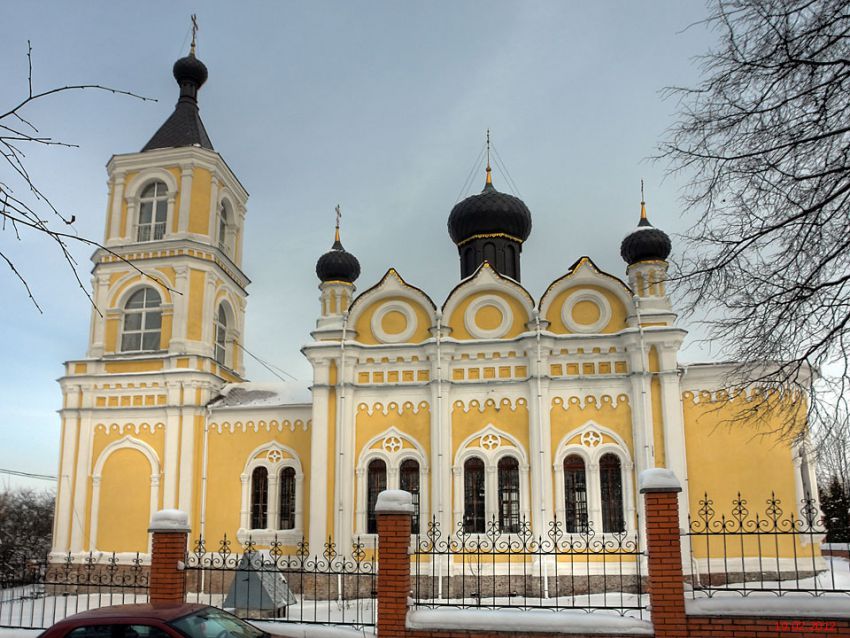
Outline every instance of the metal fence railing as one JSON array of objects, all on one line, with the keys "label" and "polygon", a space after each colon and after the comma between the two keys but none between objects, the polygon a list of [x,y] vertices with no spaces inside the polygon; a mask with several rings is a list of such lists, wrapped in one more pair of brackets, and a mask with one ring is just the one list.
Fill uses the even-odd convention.
[{"label": "metal fence railing", "polygon": [[552,610],[579,609],[586,611],[605,610],[619,614],[642,617],[647,606],[644,558],[636,531],[602,533],[594,531],[591,526],[575,533],[565,532],[562,521],[552,520],[545,535],[534,535],[527,520],[523,520],[515,533],[502,532],[495,517],[481,534],[467,533],[461,523],[453,533],[444,534],[438,521],[432,520],[423,534],[414,536],[414,551],[412,571],[413,604],[419,608],[548,609]]},{"label": "metal fence railing", "polygon": [[69,554],[60,560],[33,559],[0,566],[0,627],[38,629],[44,629],[65,617],[84,611],[110,605],[148,602],[148,571],[138,553],[128,560],[115,554],[92,553],[80,557]]},{"label": "metal fence railing", "polygon": [[689,548],[691,567],[690,583],[693,589],[693,597],[713,597],[719,594],[748,596],[756,592],[767,592],[779,596],[795,592],[820,596],[829,594],[850,595],[850,565],[847,560],[821,555],[821,544],[828,533],[815,498],[805,498],[791,511],[785,511],[781,501],[772,493],[758,512],[739,492],[727,510],[718,512],[715,503],[707,494],[700,500],[696,516],[689,516],[689,524],[685,535]]},{"label": "metal fence railing", "polygon": [[197,540],[186,561],[188,602],[198,602],[220,607],[248,620],[280,621],[357,626],[375,626],[377,607],[377,570],[374,552],[370,552],[356,539],[349,553],[340,553],[332,539],[326,541],[320,555],[311,555],[305,539],[289,546],[275,539],[262,549],[250,539],[241,544],[241,553],[232,551],[232,542],[226,536],[218,544],[217,551],[208,551],[204,539]]}]

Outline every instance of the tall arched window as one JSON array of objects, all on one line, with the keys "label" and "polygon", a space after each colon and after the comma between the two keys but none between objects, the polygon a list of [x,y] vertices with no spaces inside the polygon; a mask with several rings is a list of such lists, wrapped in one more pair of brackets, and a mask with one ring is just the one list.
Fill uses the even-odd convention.
[{"label": "tall arched window", "polygon": [[516,250],[513,245],[507,244],[504,249],[505,259],[505,275],[515,279],[516,275],[515,266],[517,262],[516,255]]},{"label": "tall arched window", "polygon": [[412,459],[407,459],[401,463],[399,470],[399,488],[410,493],[412,497],[414,512],[412,519],[412,533],[416,534],[419,533],[420,480],[420,474],[419,463]]},{"label": "tall arched window", "polygon": [[296,473],[294,467],[286,467],[281,470],[279,480],[279,522],[278,529],[285,530],[295,528],[296,484]]},{"label": "tall arched window", "polygon": [[155,181],[144,188],[140,196],[137,232],[137,241],[142,242],[159,240],[164,237],[166,229],[168,198],[167,186],[161,181]]},{"label": "tall arched window", "polygon": [[219,305],[215,323],[215,359],[219,364],[226,365],[227,361],[227,350],[226,346],[227,326],[227,315],[223,303]]},{"label": "tall arched window", "polygon": [[250,512],[252,529],[264,529],[267,527],[268,493],[268,470],[264,467],[256,467],[252,473],[251,486],[251,508]]},{"label": "tall arched window", "polygon": [[367,532],[372,534],[377,533],[377,521],[375,510],[378,494],[386,489],[387,477],[386,463],[382,460],[376,459],[369,463],[367,475],[368,475],[367,496]]},{"label": "tall arched window", "polygon": [[610,453],[606,453],[600,459],[599,463],[603,532],[624,532],[623,497],[621,462],[617,455]]},{"label": "tall arched window", "polygon": [[464,464],[464,505],[463,528],[466,533],[484,533],[486,523],[485,518],[486,498],[484,463],[479,457],[471,457]]},{"label": "tall arched window", "polygon": [[588,528],[587,490],[586,473],[584,460],[580,456],[573,454],[564,458],[564,488],[565,510],[565,531],[569,533],[586,532]]},{"label": "tall arched window", "polygon": [[499,460],[497,468],[498,480],[498,502],[500,531],[507,533],[518,533],[520,524],[520,502],[519,469],[518,461],[513,456],[506,456]]},{"label": "tall arched window", "polygon": [[161,299],[157,291],[149,287],[145,287],[132,294],[127,301],[124,307],[123,325],[121,343],[121,352],[155,351],[160,349],[162,316],[161,307]]},{"label": "tall arched window", "polygon": [[495,244],[491,242],[484,243],[483,252],[483,257],[485,261],[489,262],[490,266],[494,269],[496,268],[496,249]]},{"label": "tall arched window", "polygon": [[218,227],[218,245],[221,250],[227,252],[228,246],[227,239],[227,233],[230,217],[226,202],[222,201],[219,208]]}]

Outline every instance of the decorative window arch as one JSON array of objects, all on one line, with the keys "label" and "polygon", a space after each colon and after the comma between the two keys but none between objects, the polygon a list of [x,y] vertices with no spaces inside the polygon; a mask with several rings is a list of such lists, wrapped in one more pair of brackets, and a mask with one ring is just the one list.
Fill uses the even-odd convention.
[{"label": "decorative window arch", "polygon": [[275,540],[300,540],[303,530],[303,489],[304,477],[301,464],[294,450],[275,441],[260,446],[251,453],[241,475],[242,489],[242,504],[240,516],[240,526],[236,538],[242,543],[250,537],[254,542],[266,544]]},{"label": "decorative window arch", "polygon": [[454,502],[454,513],[455,525],[461,525],[469,533],[484,533],[488,521],[495,519],[501,530],[506,533],[518,533],[522,521],[529,519],[529,467],[525,451],[514,437],[488,424],[485,428],[467,438],[460,446],[453,466]]},{"label": "decorative window arch", "polygon": [[564,531],[568,533],[580,533],[590,530],[607,533],[630,532],[635,530],[635,505],[633,479],[633,464],[625,441],[611,429],[590,421],[564,436],[556,449],[554,466],[555,480],[556,515],[558,520],[564,522]]},{"label": "decorative window arch", "polygon": [[[420,522],[424,517],[427,521],[427,484],[428,468],[424,449],[416,440],[395,428],[391,427],[366,443],[360,456],[356,470],[357,509],[355,518],[357,535],[376,534],[373,492],[375,498],[381,489],[402,489],[412,493],[414,510],[412,533],[417,533]],[[383,483],[381,483],[380,469],[383,462]]]},{"label": "decorative window arch", "polygon": [[120,348],[120,352],[146,352],[159,350],[161,342],[162,318],[162,300],[158,292],[152,286],[144,286],[137,289],[128,296],[122,308],[123,314]]},{"label": "decorative window arch", "polygon": [[102,450],[95,463],[91,478],[92,482],[91,511],[89,543],[89,547],[95,549],[98,531],[100,492],[103,470],[107,460],[111,454],[121,449],[133,449],[142,453],[150,464],[151,472],[150,476],[149,511],[152,513],[158,510],[158,500],[161,475],[161,465],[156,452],[150,445],[129,435],[127,435],[109,444]]},{"label": "decorative window arch", "polygon": [[160,240],[167,236],[169,223],[174,219],[174,205],[178,189],[177,180],[171,172],[162,168],[151,168],[141,172],[127,184],[125,192],[128,213],[127,240],[145,242]]}]

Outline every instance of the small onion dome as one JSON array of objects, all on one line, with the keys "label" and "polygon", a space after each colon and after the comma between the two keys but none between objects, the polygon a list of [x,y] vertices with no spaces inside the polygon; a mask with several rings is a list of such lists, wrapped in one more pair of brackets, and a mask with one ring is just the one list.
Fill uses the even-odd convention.
[{"label": "small onion dome", "polygon": [[666,260],[672,249],[671,240],[665,232],[652,226],[646,217],[645,204],[641,202],[641,218],[636,229],[627,235],[621,243],[620,252],[622,258],[630,265],[643,261]]},{"label": "small onion dome", "polygon": [[356,257],[344,249],[338,235],[331,250],[322,255],[317,262],[316,267],[316,274],[322,282],[337,281],[341,281],[349,283],[353,283],[360,275],[360,264]]},{"label": "small onion dome", "polygon": [[476,236],[494,234],[503,234],[522,242],[526,240],[530,234],[532,225],[531,214],[524,202],[517,197],[497,191],[491,181],[488,167],[487,181],[482,192],[464,199],[453,207],[448,220],[448,229],[452,241],[458,245]]},{"label": "small onion dome", "polygon": [[204,63],[199,60],[192,51],[188,56],[178,59],[173,66],[173,75],[178,84],[189,83],[194,84],[196,88],[200,88],[208,78],[208,70]]}]

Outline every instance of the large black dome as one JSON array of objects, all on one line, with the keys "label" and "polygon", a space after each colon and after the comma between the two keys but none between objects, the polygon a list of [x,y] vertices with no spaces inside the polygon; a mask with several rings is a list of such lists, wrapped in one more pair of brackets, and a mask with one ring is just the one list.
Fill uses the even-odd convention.
[{"label": "large black dome", "polygon": [[489,181],[481,193],[468,197],[454,206],[448,220],[448,228],[451,239],[457,245],[477,236],[499,234],[507,235],[523,243],[530,234],[532,225],[531,214],[524,202],[517,197],[497,191]]},{"label": "large black dome", "polygon": [[192,52],[189,55],[177,60],[173,67],[173,74],[178,84],[189,82],[199,88],[205,83],[208,78],[208,70],[204,63],[199,60]]},{"label": "large black dome", "polygon": [[360,276],[360,264],[356,257],[344,249],[338,238],[334,243],[332,249],[321,256],[317,262],[316,267],[316,274],[322,282],[337,281],[341,281],[352,283]]},{"label": "large black dome", "polygon": [[621,243],[620,252],[622,258],[630,265],[643,261],[660,260],[666,260],[670,253],[672,248],[671,240],[665,232],[652,226],[646,218],[642,216],[637,228],[625,237]]}]

